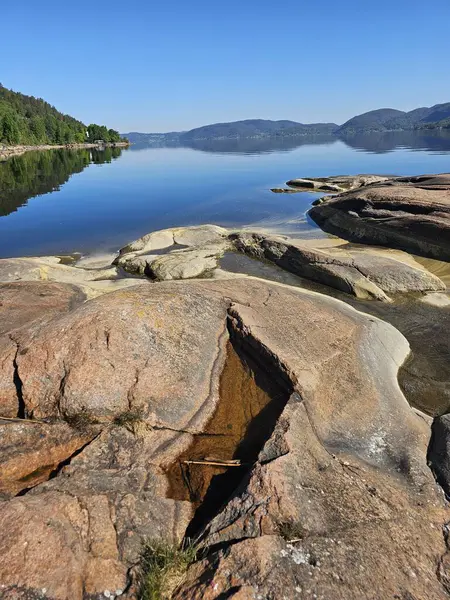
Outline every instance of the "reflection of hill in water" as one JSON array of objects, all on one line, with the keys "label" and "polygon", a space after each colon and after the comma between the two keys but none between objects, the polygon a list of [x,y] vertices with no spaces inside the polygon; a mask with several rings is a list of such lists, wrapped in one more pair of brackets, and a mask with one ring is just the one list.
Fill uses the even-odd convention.
[{"label": "reflection of hill in water", "polygon": [[331,144],[337,142],[337,137],[330,135],[304,135],[299,136],[264,138],[230,139],[210,140],[198,140],[185,143],[170,142],[153,144],[150,145],[146,143],[133,144],[130,148],[136,151],[151,148],[159,148],[163,147],[168,148],[187,148],[208,153],[239,154],[264,154],[276,152],[289,152],[301,146]]},{"label": "reflection of hill in water", "polygon": [[384,153],[391,152],[400,147],[418,151],[422,150],[439,153],[450,153],[450,130],[441,130],[435,131],[419,130],[417,131],[405,131],[377,132],[344,136],[340,136],[340,139],[348,146],[357,150],[374,153]]},{"label": "reflection of hill in water", "polygon": [[450,130],[424,130],[410,131],[376,132],[341,136],[327,135],[307,135],[287,137],[210,140],[199,140],[181,144],[175,141],[159,141],[153,144],[143,143],[133,144],[130,149],[136,151],[151,148],[187,148],[208,153],[239,154],[249,155],[266,154],[276,152],[289,152],[303,146],[314,145],[329,145],[341,141],[351,148],[361,151],[372,153],[385,153],[393,151],[397,148],[402,148],[440,153],[450,153]]},{"label": "reflection of hill in water", "polygon": [[289,152],[301,146],[331,144],[337,141],[335,136],[329,135],[322,135],[310,136],[306,136],[287,137],[236,139],[210,140],[201,140],[189,142],[188,147],[200,151],[211,153],[253,154],[262,154],[276,152]]},{"label": "reflection of hill in water", "polygon": [[103,150],[54,150],[29,152],[0,163],[0,216],[5,216],[15,211],[26,203],[30,198],[57,190],[69,179],[72,174],[82,172],[90,163],[99,164],[110,162],[121,155],[121,148],[107,148]]}]

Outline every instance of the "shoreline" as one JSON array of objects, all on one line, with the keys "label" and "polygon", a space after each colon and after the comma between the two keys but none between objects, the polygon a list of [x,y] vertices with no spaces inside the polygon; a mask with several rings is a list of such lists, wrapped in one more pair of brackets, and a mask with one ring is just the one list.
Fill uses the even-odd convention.
[{"label": "shoreline", "polygon": [[130,146],[130,142],[109,142],[104,144],[90,143],[51,144],[27,145],[19,145],[0,148],[0,161],[5,161],[15,156],[19,156],[29,151],[40,151],[56,149],[85,149],[109,147],[126,147]]}]

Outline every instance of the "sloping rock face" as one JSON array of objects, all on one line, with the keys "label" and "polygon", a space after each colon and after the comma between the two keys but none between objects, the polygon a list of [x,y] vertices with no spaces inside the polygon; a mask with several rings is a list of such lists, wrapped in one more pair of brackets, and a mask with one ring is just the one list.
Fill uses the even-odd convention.
[{"label": "sloping rock face", "polygon": [[163,281],[194,278],[206,275],[217,267],[218,260],[228,248],[227,230],[213,225],[205,225],[196,227],[175,228],[153,232],[142,237],[121,249],[117,258],[114,263],[130,273],[144,275],[159,281]]},{"label": "sloping rock face", "polygon": [[5,467],[0,476],[0,484],[4,498],[19,492],[26,494],[0,504],[0,521],[2,526],[0,580],[4,597],[24,598],[39,597],[44,588],[46,597],[76,600],[120,596],[130,582],[129,572],[138,561],[144,540],[159,537],[176,542],[180,541],[192,515],[191,503],[168,498],[165,469],[190,444],[195,433],[201,431],[217,405],[219,380],[225,358],[227,337],[226,318],[229,301],[218,294],[208,294],[197,288],[166,287],[161,285],[139,287],[93,300],[46,324],[22,329],[17,338],[18,351],[16,369],[21,379],[21,394],[27,418],[4,422],[5,433],[0,439],[0,451]]},{"label": "sloping rock face", "polygon": [[370,185],[326,200],[309,211],[309,215],[324,230],[353,241],[383,245],[401,249],[431,258],[450,261],[450,175],[441,175],[391,179],[381,185]]},{"label": "sloping rock face", "polygon": [[0,282],[38,281],[45,282],[57,282],[75,285],[80,288],[88,298],[93,298],[107,292],[146,283],[143,281],[119,278],[119,270],[114,266],[109,266],[94,269],[71,266],[63,263],[61,257],[50,256],[48,257],[38,257],[22,258],[0,259]]},{"label": "sloping rock face", "polygon": [[[92,420],[109,421],[128,411],[139,411],[151,424],[176,428],[194,426],[196,414],[208,396],[210,384],[210,371],[219,352],[218,340],[225,330],[224,304],[192,293],[180,296],[172,289],[149,285],[111,294],[87,303],[63,317],[54,320],[36,333],[31,330],[15,337],[17,346],[16,369],[21,382],[21,395],[27,416],[37,418],[74,418],[80,414],[88,414]],[[194,337],[198,346],[196,351],[191,342]]]},{"label": "sloping rock face", "polygon": [[33,326],[37,328],[43,325],[59,314],[65,313],[84,302],[85,296],[81,289],[73,285],[39,282],[0,283],[0,417],[15,417],[23,413],[23,406],[21,394],[21,382],[18,376],[16,359],[19,351],[16,340],[23,330]]},{"label": "sloping rock face", "polygon": [[[177,598],[312,598],[362,598],[385,597],[446,599],[447,563],[443,526],[450,517],[425,461],[430,426],[408,406],[397,384],[396,373],[408,352],[407,341],[393,327],[323,295],[249,279],[227,281],[173,282],[137,287],[102,296],[38,326],[34,320],[17,335],[16,367],[29,423],[10,421],[7,436],[0,437],[0,449],[8,467],[2,484],[6,498],[28,483],[19,496],[0,503],[0,582],[3,598],[46,598],[84,600],[117,597],[134,598],[133,575],[145,539],[161,538],[178,543],[192,520],[194,507],[188,500],[174,500],[166,474],[204,430],[220,401],[220,378],[225,369],[228,340],[282,385],[290,397],[280,405],[256,461],[241,471],[241,481],[223,506],[215,506],[215,517],[197,525],[207,556],[192,567]],[[38,427],[23,448],[18,449],[21,427]],[[247,411],[245,389],[238,386],[237,402]],[[214,455],[221,453],[221,436],[216,436]],[[251,421],[241,443],[258,422]],[[38,416],[52,421],[36,423]],[[31,472],[25,466],[28,453]]]},{"label": "sloping rock face", "polygon": [[[429,434],[428,426],[410,409],[397,386],[395,373],[407,350],[401,336],[393,328],[347,309],[335,314],[336,305],[311,296],[300,311],[295,295],[272,289],[261,303],[235,304],[231,307],[232,331],[241,344],[267,354],[292,381],[293,389],[290,400],[252,470],[239,489],[203,531],[203,545],[210,550],[205,559],[190,568],[187,579],[175,598],[334,598],[339,599],[382,598],[418,598],[443,599],[447,597],[447,550],[443,534],[447,511],[426,465],[425,456]],[[277,308],[283,305],[283,319],[277,320]]]},{"label": "sloping rock face", "polygon": [[237,250],[259,259],[269,260],[281,267],[296,274],[354,295],[359,298],[371,298],[384,301],[389,301],[388,294],[445,290],[445,284],[437,277],[427,271],[409,257],[398,254],[391,258],[384,254],[362,250],[352,251],[345,251],[337,249],[328,252],[308,247],[299,242],[285,238],[260,234],[242,232],[230,236]]}]

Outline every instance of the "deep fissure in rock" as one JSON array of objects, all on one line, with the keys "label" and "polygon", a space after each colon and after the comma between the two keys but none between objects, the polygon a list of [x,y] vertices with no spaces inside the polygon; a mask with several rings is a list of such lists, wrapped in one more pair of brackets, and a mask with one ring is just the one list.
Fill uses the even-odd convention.
[{"label": "deep fissure in rock", "polygon": [[18,347],[16,354],[13,360],[13,367],[14,369],[13,380],[16,390],[18,406],[17,418],[25,419],[27,415],[26,414],[26,408],[23,396],[23,383],[19,375],[18,365],[17,360],[17,356],[19,351]]},{"label": "deep fissure in rock", "polygon": [[[203,528],[230,497],[249,472],[265,442],[269,439],[280,416],[292,392],[292,385],[288,379],[279,374],[279,366],[270,361],[269,357],[257,352],[237,330],[229,318],[230,338],[227,349],[227,356],[220,380],[220,398],[217,408],[202,434],[195,436],[190,446],[167,470],[169,482],[169,497],[176,500],[183,500],[192,502],[196,510],[193,518],[186,531],[186,538],[196,539]],[[213,463],[215,458],[221,461],[239,460],[241,466],[222,467],[203,464],[186,464],[185,461],[198,460],[208,460]]]}]

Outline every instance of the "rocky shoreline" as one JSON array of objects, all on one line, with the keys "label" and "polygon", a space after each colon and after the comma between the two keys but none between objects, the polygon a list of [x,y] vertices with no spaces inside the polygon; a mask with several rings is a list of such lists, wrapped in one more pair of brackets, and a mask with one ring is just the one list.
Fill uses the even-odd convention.
[{"label": "rocky shoreline", "polygon": [[37,151],[57,149],[63,149],[72,150],[108,147],[127,147],[131,144],[127,142],[114,142],[112,143],[97,144],[93,143],[81,143],[59,144],[48,145],[50,144],[30,145],[4,146],[0,146],[0,161],[4,161],[15,156],[19,156],[30,151]]},{"label": "rocky shoreline", "polygon": [[[410,228],[411,216],[425,213],[439,222],[441,235],[425,241],[427,226],[420,223],[422,242],[413,246],[427,256],[429,247],[441,247],[444,259],[447,231],[446,176],[406,181],[360,176],[296,181],[299,189],[333,192],[310,211],[315,219],[335,219],[324,208],[351,213],[342,223],[342,235],[350,237],[349,219],[376,219],[377,228],[389,229],[393,215],[370,214],[372,198],[386,192],[385,208],[405,223],[402,238],[373,238],[378,247],[349,243],[344,239],[308,241],[251,230],[233,231],[212,225],[175,228],[149,233],[122,248],[116,256],[75,258],[41,257],[0,260],[0,525],[0,597],[8,599],[98,600],[102,598],[250,599],[263,598],[356,600],[382,598],[445,600],[450,590],[448,535],[450,475],[449,417],[428,415],[411,406],[421,403],[408,387],[427,362],[420,348],[428,343],[448,353],[450,298],[444,267],[405,253],[405,238],[416,238],[419,225]],[[427,371],[416,386],[422,397],[440,396],[443,412],[450,411],[449,374],[437,364],[438,375]],[[407,321],[417,314],[433,320],[433,340]],[[399,387],[399,373],[409,364],[406,380]]]}]

